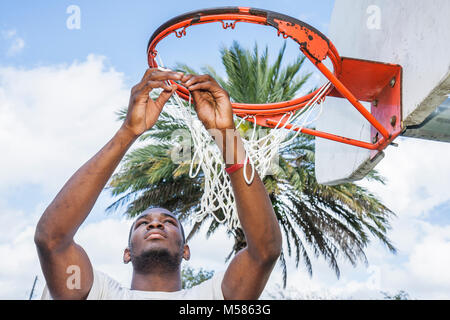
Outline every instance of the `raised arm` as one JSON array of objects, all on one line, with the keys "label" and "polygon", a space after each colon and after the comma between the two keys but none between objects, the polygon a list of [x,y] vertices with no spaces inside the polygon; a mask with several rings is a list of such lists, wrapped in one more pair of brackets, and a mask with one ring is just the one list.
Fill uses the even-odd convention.
[{"label": "raised arm", "polygon": [[[263,291],[272,270],[281,252],[281,245],[282,241],[280,229],[270,200],[263,183],[257,173],[249,186],[245,181],[243,175],[243,167],[230,174],[231,181],[238,212],[239,219],[246,238],[247,246],[235,255],[225,274],[222,284],[222,289],[225,299],[257,299]],[[222,132],[223,143],[218,143],[228,167],[234,164],[245,163],[245,152],[241,138],[235,130],[232,113],[232,108],[227,92],[221,88],[213,78],[208,75],[198,76],[186,75],[181,79],[185,86],[190,90],[195,101],[195,105],[198,116],[208,130]],[[250,177],[250,165],[247,165],[247,173]]]},{"label": "raised arm", "polygon": [[[179,73],[160,71],[156,69],[147,69],[140,83],[132,88],[126,119],[118,131],[108,143],[70,178],[45,211],[38,223],[35,234],[35,241],[41,265],[49,291],[54,299],[85,299],[89,293],[93,282],[93,271],[88,256],[82,248],[74,242],[74,236],[78,229],[90,212],[103,188],[128,149],[139,136],[154,125],[164,105],[176,89],[166,84],[167,79],[178,80],[183,76]],[[67,286],[67,280],[73,270],[80,270],[80,287]],[[163,88],[162,94],[154,101],[149,97],[149,92],[154,88]]]}]

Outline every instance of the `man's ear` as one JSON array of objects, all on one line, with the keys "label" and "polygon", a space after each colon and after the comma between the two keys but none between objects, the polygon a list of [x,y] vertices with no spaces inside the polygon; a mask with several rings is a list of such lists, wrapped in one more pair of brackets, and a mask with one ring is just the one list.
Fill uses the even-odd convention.
[{"label": "man's ear", "polygon": [[124,264],[128,264],[131,260],[130,248],[129,250],[128,246],[124,251],[123,260]]},{"label": "man's ear", "polygon": [[187,262],[190,258],[190,249],[188,245],[186,243],[183,248],[183,257]]}]

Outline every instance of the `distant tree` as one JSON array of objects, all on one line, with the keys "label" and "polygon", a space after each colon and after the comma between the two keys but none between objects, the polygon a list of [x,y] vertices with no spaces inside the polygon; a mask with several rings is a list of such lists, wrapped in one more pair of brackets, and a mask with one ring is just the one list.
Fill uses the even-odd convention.
[{"label": "distant tree", "polygon": [[214,271],[210,270],[205,270],[201,268],[198,270],[188,266],[184,266],[182,269],[182,288],[184,289],[188,289],[201,283],[209,279],[214,275]]},{"label": "distant tree", "polygon": [[305,291],[300,290],[296,287],[290,286],[286,288],[282,287],[277,283],[272,289],[266,289],[265,293],[270,299],[279,300],[351,300],[353,297],[340,297],[333,294],[327,290],[315,291],[303,290]]},{"label": "distant tree", "polygon": [[380,292],[384,295],[384,299],[387,300],[409,300],[410,298],[409,294],[403,290],[400,290],[399,292],[394,295],[391,296],[390,294],[385,292]]}]

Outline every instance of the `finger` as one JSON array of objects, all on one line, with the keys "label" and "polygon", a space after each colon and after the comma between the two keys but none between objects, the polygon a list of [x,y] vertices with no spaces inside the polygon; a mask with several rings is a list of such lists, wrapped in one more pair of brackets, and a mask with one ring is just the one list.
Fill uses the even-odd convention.
[{"label": "finger", "polygon": [[140,83],[139,83],[132,89],[136,90],[140,90],[146,86],[149,81],[155,81],[180,80],[181,78],[184,74],[180,72],[158,70],[157,68],[151,68],[147,69]]},{"label": "finger", "polygon": [[147,77],[148,77],[150,73],[156,71],[154,70],[158,70],[155,68],[150,68],[146,69],[146,70],[141,80],[142,83]]},{"label": "finger", "polygon": [[179,81],[184,75],[184,73],[180,72],[170,71],[166,71],[155,69],[154,71],[148,74],[147,81],[152,80],[166,81],[169,80]]},{"label": "finger", "polygon": [[160,65],[157,69],[157,70],[164,71],[173,71],[170,69],[161,67]]},{"label": "finger", "polygon": [[180,80],[180,82],[184,84],[185,83],[190,79],[195,76],[191,74],[185,74]]},{"label": "finger", "polygon": [[171,87],[170,85],[170,90],[161,92],[161,93],[157,99],[155,101],[156,106],[161,110],[166,103],[173,94],[176,91],[177,87],[176,85],[172,85]]},{"label": "finger", "polygon": [[189,88],[189,86],[190,86],[197,83],[202,82],[210,81],[211,79],[212,78],[208,75],[202,75],[198,76],[193,76],[188,80],[184,83],[185,86]]},{"label": "finger", "polygon": [[215,85],[215,84],[210,81],[207,81],[203,82],[195,83],[187,87],[189,91],[206,90],[212,93],[213,93],[219,90],[218,89]]},{"label": "finger", "polygon": [[142,89],[142,93],[147,93],[153,89],[160,88],[161,88],[165,91],[171,91],[172,89],[171,85],[167,83],[164,81],[148,81]]},{"label": "finger", "polygon": [[142,78],[141,77],[141,81],[134,86],[133,87],[131,91],[134,92],[141,90],[145,85],[147,81],[144,79],[148,78],[149,74],[155,70],[157,69],[151,68],[147,68]]}]

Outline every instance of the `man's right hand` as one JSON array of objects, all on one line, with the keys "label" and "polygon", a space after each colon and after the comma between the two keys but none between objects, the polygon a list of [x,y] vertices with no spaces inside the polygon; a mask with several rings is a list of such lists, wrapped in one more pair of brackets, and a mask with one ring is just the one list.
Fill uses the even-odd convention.
[{"label": "man's right hand", "polygon": [[[146,71],[140,83],[132,87],[127,116],[123,124],[123,127],[130,131],[133,136],[137,137],[152,127],[156,122],[165,104],[175,91],[176,89],[176,85],[169,85],[166,80],[180,80],[184,73],[169,71],[163,71],[155,68],[151,68]],[[149,97],[150,90],[161,87],[163,90],[158,98],[155,100]]]}]

